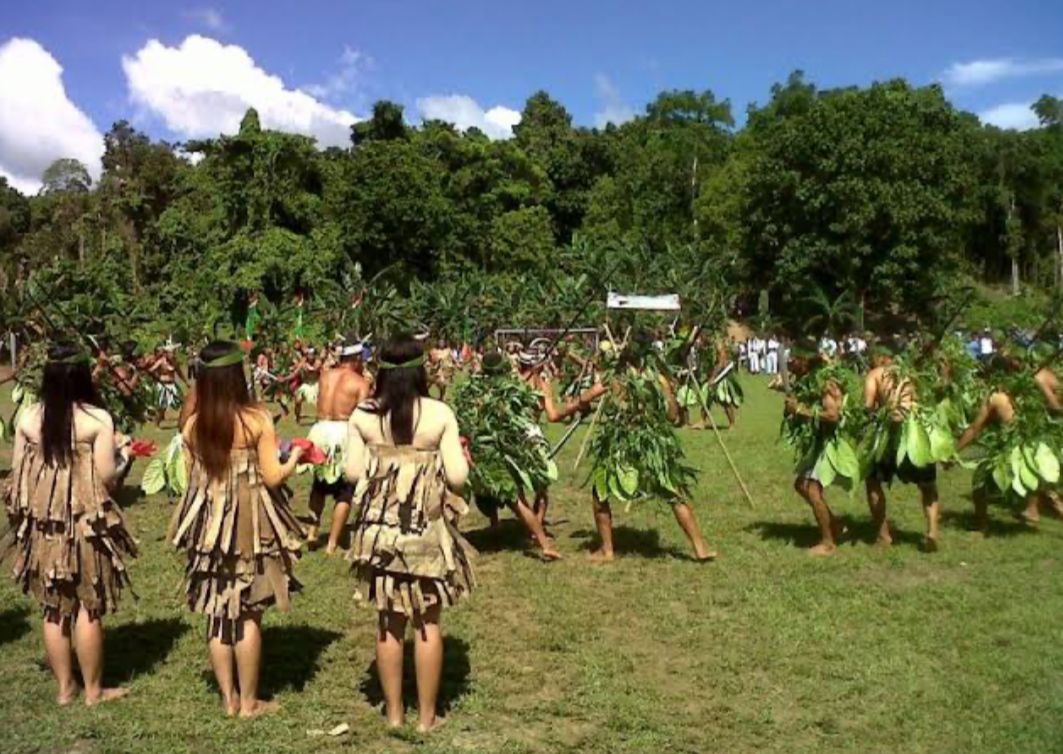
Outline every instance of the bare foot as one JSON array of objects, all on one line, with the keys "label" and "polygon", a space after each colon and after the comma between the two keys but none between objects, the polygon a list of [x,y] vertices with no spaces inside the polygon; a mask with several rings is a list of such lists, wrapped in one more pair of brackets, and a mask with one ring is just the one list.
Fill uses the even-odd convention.
[{"label": "bare foot", "polygon": [[694,557],[695,561],[702,563],[713,562],[718,556],[718,552],[715,550],[709,549],[705,549],[700,552],[696,552]]},{"label": "bare foot", "polygon": [[939,541],[937,536],[926,536],[923,541],[923,551],[929,553],[937,552],[939,549]]},{"label": "bare foot", "polygon": [[825,557],[833,555],[836,551],[836,545],[832,542],[822,542],[808,549],[808,554],[812,557]]},{"label": "bare foot", "polygon": [[329,543],[326,547],[325,553],[327,557],[331,557],[335,555],[337,551],[337,544]]},{"label": "bare foot", "polygon": [[129,688],[103,688],[96,696],[89,696],[86,692],[85,701],[86,706],[94,706],[101,703],[112,701],[125,697],[129,692]]},{"label": "bare foot", "polygon": [[892,544],[892,537],[889,535],[879,535],[877,538],[875,543],[876,547],[885,548],[889,548]]},{"label": "bare foot", "polygon": [[612,562],[614,559],[614,553],[611,551],[607,552],[603,550],[599,549],[591,552],[588,557],[592,562],[599,563]]},{"label": "bare foot", "polygon": [[429,734],[444,726],[447,722],[447,718],[436,715],[430,724],[426,724],[420,721],[417,727],[417,732],[421,734]]},{"label": "bare foot", "polygon": [[234,695],[233,697],[227,700],[223,698],[222,701],[223,710],[226,717],[234,717],[239,713],[240,707],[239,695]]},{"label": "bare foot", "polygon": [[551,562],[561,560],[562,556],[559,551],[556,550],[553,545],[548,545],[541,548],[541,556],[544,561]]},{"label": "bare foot", "polygon": [[77,697],[80,692],[80,688],[75,684],[70,689],[65,691],[61,690],[57,695],[56,702],[59,706],[66,706],[72,703]]},{"label": "bare foot", "polygon": [[239,713],[239,717],[243,719],[252,719],[260,716],[277,712],[280,708],[280,702],[256,700],[251,708],[245,708],[242,704]]},{"label": "bare foot", "polygon": [[1028,509],[1021,512],[1020,517],[1022,521],[1031,526],[1038,526],[1040,522],[1040,515],[1038,511],[1032,511]]}]

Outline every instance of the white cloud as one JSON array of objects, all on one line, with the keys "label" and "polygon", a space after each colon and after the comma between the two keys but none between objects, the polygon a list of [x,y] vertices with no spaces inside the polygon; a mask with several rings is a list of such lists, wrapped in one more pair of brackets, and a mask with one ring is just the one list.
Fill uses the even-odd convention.
[{"label": "white cloud", "polygon": [[520,122],[521,112],[502,106],[496,106],[486,111],[470,96],[453,94],[451,95],[435,95],[418,99],[415,106],[423,120],[441,120],[451,123],[461,130],[476,127],[493,139],[504,139],[513,137],[513,127]]},{"label": "white cloud", "polygon": [[947,85],[958,87],[970,87],[990,84],[1005,79],[1044,74],[1063,72],[1063,58],[1049,58],[1022,61],[1011,58],[999,58],[970,61],[952,64],[942,75],[942,81]]},{"label": "white cloud", "polygon": [[261,69],[243,48],[198,35],[190,35],[178,46],[170,47],[151,39],[134,56],[123,56],[122,62],[132,103],[158,118],[174,133],[187,138],[212,137],[222,133],[235,133],[247,108],[254,106],[264,127],[314,136],[322,146],[344,146],[349,144],[349,126],[359,119],[351,112],[326,105],[306,92],[286,88],[282,79]]},{"label": "white cloud", "polygon": [[62,68],[52,55],[33,39],[13,38],[0,45],[0,173],[23,192],[34,193],[40,188],[40,177],[49,164],[58,158],[74,158],[85,164],[94,179],[100,176],[103,137],[92,121],[68,98],[62,79]]},{"label": "white cloud", "polygon": [[991,108],[978,114],[981,122],[1005,129],[1028,130],[1039,127],[1039,120],[1029,103],[1006,103]]},{"label": "white cloud", "polygon": [[225,19],[221,11],[212,7],[203,7],[189,10],[185,12],[184,16],[189,20],[202,25],[212,32],[218,33],[229,31],[231,27]]},{"label": "white cloud", "polygon": [[327,100],[350,94],[356,87],[363,72],[373,64],[373,60],[363,53],[346,46],[339,58],[337,70],[333,73],[323,82],[304,86],[302,90],[314,97]]},{"label": "white cloud", "polygon": [[595,125],[599,128],[603,128],[610,123],[620,125],[633,119],[636,115],[635,110],[623,100],[618,88],[609,77],[599,72],[594,76],[596,95],[602,108],[594,115]]}]

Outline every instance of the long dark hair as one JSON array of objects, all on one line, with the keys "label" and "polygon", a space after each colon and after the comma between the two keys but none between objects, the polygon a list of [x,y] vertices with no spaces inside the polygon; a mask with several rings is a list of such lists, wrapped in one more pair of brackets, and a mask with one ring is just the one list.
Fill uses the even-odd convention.
[{"label": "long dark hair", "polygon": [[213,341],[200,351],[200,366],[195,383],[196,401],[194,430],[192,439],[195,451],[209,475],[216,480],[223,477],[227,471],[234,440],[237,420],[241,420],[241,412],[253,405],[248,389],[242,360],[236,363],[223,366],[207,366],[214,360],[239,351],[239,347],[236,343],[225,341]]},{"label": "long dark hair", "polygon": [[73,454],[73,424],[75,407],[80,404],[97,406],[101,404],[92,380],[89,356],[84,350],[70,343],[56,343],[51,346],[43,372],[40,393],[43,412],[41,431],[44,460],[46,464],[64,467],[68,465]]},{"label": "long dark hair", "polygon": [[403,365],[423,357],[425,351],[419,342],[409,337],[399,337],[385,344],[380,351],[381,367],[378,372],[373,398],[374,402],[374,413],[382,417],[390,414],[390,426],[392,439],[398,446],[412,443],[414,431],[413,420],[414,406],[419,398],[428,396],[428,381],[423,363],[411,366],[387,368],[387,365]]}]

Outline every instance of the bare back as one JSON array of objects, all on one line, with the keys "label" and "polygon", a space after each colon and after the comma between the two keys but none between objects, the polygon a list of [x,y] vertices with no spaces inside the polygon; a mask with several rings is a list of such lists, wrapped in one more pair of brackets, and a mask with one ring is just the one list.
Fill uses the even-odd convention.
[{"label": "bare back", "polygon": [[368,381],[352,367],[345,365],[325,371],[320,380],[316,415],[319,420],[334,421],[346,421],[357,406],[369,398],[370,390]]},{"label": "bare back", "polygon": [[[91,446],[97,474],[108,484],[117,474],[115,459],[116,449],[114,425],[111,416],[103,409],[84,404],[79,404],[74,407],[73,420],[73,439],[76,443]],[[42,440],[43,404],[38,403],[30,406],[20,416],[16,430],[15,445],[11,466],[16,467],[21,460],[27,442],[39,446]]]},{"label": "bare back", "polygon": [[[443,402],[424,397],[419,399],[414,411],[414,434],[411,445],[420,450],[438,450],[441,455],[448,484],[452,489],[461,489],[468,475],[468,465],[463,452],[456,418],[452,410]],[[348,427],[348,445],[346,468],[347,478],[356,482],[364,475],[367,462],[367,447],[374,445],[395,446],[390,430],[390,417],[373,413],[371,405],[362,404],[350,416]]]}]

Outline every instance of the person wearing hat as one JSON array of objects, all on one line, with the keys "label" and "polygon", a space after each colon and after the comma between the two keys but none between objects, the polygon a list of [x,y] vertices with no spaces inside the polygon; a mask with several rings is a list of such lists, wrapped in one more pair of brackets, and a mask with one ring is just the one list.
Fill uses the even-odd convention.
[{"label": "person wearing hat", "polygon": [[351,337],[338,348],[338,365],[323,372],[319,382],[317,402],[316,420],[307,437],[327,455],[327,462],[313,466],[314,479],[311,487],[309,505],[312,520],[307,533],[307,544],[310,549],[316,548],[320,523],[327,495],[336,499],[326,551],[330,555],[334,554],[348,517],[354,494],[354,486],[344,478],[343,472],[348,420],[355,408],[370,397],[371,391],[369,383],[363,375],[362,357],[364,345],[360,339]]}]

